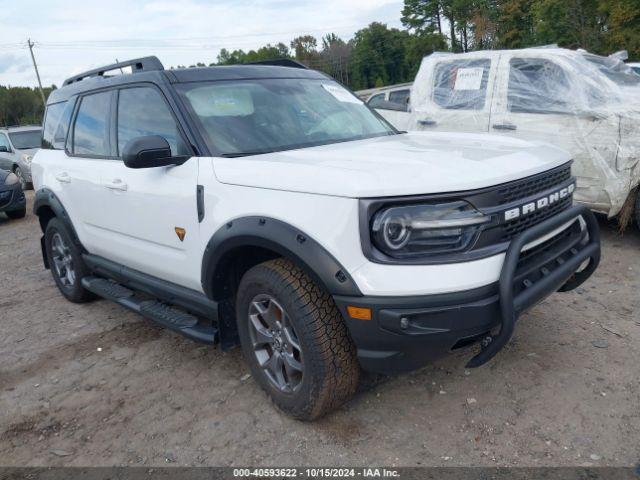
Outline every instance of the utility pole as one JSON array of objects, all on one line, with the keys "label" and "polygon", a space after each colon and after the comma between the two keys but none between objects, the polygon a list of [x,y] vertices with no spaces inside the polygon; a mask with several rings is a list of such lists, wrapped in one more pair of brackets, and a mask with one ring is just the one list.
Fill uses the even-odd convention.
[{"label": "utility pole", "polygon": [[34,44],[29,38],[28,40],[28,45],[33,63],[38,82],[41,96],[44,105],[46,106],[46,101],[41,81],[36,61],[33,52],[33,48]]}]

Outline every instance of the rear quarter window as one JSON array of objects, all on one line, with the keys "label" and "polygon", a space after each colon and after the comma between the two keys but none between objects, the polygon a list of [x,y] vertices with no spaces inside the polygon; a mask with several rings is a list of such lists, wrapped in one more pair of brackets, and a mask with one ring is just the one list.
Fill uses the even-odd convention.
[{"label": "rear quarter window", "polygon": [[46,110],[43,129],[42,140],[42,148],[47,149],[64,149],[65,142],[73,108],[74,101],[64,101],[54,104],[48,105]]}]

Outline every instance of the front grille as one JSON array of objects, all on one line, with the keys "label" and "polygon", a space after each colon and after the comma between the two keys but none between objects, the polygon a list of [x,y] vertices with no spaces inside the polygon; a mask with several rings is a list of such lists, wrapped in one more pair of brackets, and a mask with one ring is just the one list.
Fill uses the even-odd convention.
[{"label": "front grille", "polygon": [[550,171],[535,175],[519,181],[512,182],[498,189],[497,193],[499,198],[500,204],[505,204],[513,202],[526,197],[531,196],[549,189],[570,179],[571,175],[571,165],[562,166]]},{"label": "front grille", "polygon": [[520,233],[535,225],[536,225],[568,208],[572,205],[572,197],[566,197],[566,198],[550,206],[521,218],[515,219],[506,223],[502,227],[502,241],[508,241],[512,239]]}]

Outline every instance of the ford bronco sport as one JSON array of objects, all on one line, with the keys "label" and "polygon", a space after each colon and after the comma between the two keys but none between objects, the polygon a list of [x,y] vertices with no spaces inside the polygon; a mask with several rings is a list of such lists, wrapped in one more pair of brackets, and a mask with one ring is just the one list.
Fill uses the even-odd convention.
[{"label": "ford bronco sport", "polygon": [[[517,316],[553,292],[573,289],[593,274],[600,257],[598,224],[587,208],[571,205],[575,182],[567,153],[547,145],[494,136],[398,132],[354,95],[326,75],[292,63],[165,70],[154,56],[93,70],[69,79],[48,98],[42,146],[32,165],[37,190],[34,207],[44,234],[42,241],[43,258],[63,296],[74,302],[85,302],[97,296],[107,298],[189,338],[227,348],[240,344],[253,376],[281,409],[298,419],[313,419],[339,406],[355,392],[361,369],[382,373],[410,371],[454,349],[481,344],[468,366],[482,366],[510,340]],[[129,65],[132,74],[108,76],[106,72]]]}]

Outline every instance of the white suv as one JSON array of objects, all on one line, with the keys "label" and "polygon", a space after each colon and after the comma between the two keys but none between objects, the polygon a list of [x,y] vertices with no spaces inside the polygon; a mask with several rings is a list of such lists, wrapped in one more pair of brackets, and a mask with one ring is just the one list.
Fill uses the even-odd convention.
[{"label": "white suv", "polygon": [[[313,419],[340,405],[356,391],[360,369],[383,373],[409,371],[455,349],[478,343],[482,346],[468,364],[475,367],[491,359],[510,338],[517,315],[553,292],[577,287],[595,271],[600,253],[598,226],[586,208],[572,205],[574,182],[567,153],[544,144],[487,135],[400,133],[346,89],[323,74],[292,63],[166,70],[154,56],[98,69],[69,79],[48,98],[42,149],[33,161],[36,196],[34,208],[43,230],[43,257],[64,297],[83,303],[99,294],[191,338],[227,348],[240,344],[254,377],[280,408],[299,419]],[[106,72],[130,66],[132,74],[107,77]]]}]

